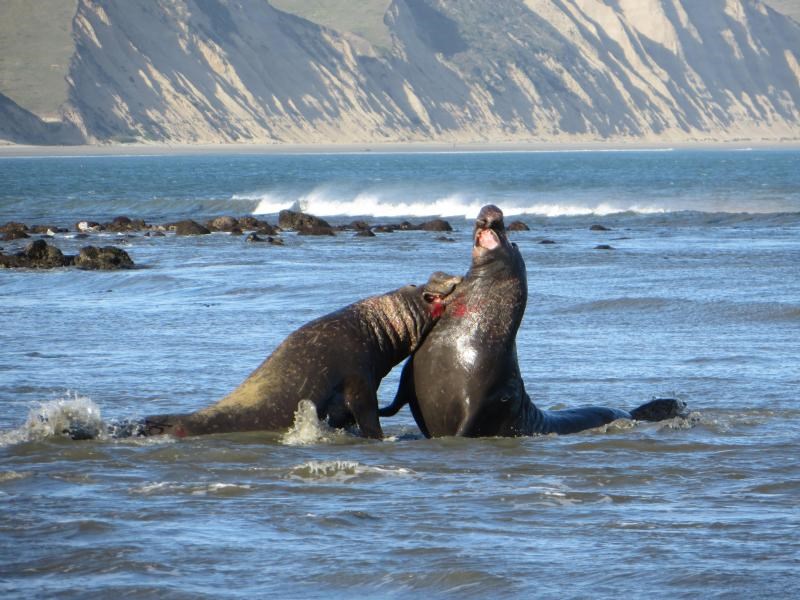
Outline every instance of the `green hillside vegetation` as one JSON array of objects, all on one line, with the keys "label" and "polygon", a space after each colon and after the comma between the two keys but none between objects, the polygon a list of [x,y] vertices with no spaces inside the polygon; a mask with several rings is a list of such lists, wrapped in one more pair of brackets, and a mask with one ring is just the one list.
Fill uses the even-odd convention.
[{"label": "green hillside vegetation", "polygon": [[67,99],[67,85],[65,78],[74,49],[71,33],[72,19],[76,11],[77,0],[1,0],[0,5],[0,91],[21,106],[44,118],[56,118],[59,106]]},{"label": "green hillside vegetation", "polygon": [[384,16],[392,1],[390,0],[270,0],[269,3],[279,10],[296,15],[315,23],[322,25],[340,32],[347,32],[356,34],[366,39],[377,49],[390,49],[392,43],[390,33],[384,22]]}]

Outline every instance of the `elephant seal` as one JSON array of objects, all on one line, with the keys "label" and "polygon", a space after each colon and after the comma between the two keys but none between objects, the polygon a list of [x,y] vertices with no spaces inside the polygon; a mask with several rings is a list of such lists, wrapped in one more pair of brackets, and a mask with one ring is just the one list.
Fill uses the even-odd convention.
[{"label": "elephant seal", "polygon": [[446,298],[456,287],[462,278],[437,272],[422,286],[409,285],[389,293],[362,300],[306,324],[288,336],[268,358],[237,388],[217,403],[193,413],[149,416],[132,428],[121,427],[129,435],[149,435],[170,434],[180,437],[191,435],[259,430],[281,430],[291,427],[300,400],[309,400],[315,404],[319,418],[326,419],[334,428],[357,424],[362,435],[371,438],[382,438],[376,393],[382,378],[397,364],[413,352],[445,309]]},{"label": "elephant seal", "polygon": [[[518,248],[508,240],[501,209],[489,204],[481,209],[474,226],[471,268],[448,300],[448,309],[403,368],[399,389],[391,405],[380,410],[380,416],[392,416],[407,402],[420,429],[427,437],[450,436],[517,436],[552,433],[567,434],[599,426],[620,418],[633,418],[632,414],[624,410],[592,406],[560,411],[544,411],[536,407],[526,392],[519,368],[515,340],[526,307],[527,297],[526,267]],[[676,414],[684,407],[678,400],[662,399],[659,404],[648,403],[633,413],[649,420],[660,420]]]}]

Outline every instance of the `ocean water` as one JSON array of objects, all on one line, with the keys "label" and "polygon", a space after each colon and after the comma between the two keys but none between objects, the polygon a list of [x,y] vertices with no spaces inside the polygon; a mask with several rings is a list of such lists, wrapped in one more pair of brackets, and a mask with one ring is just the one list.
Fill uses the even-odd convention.
[{"label": "ocean water", "polygon": [[[409,154],[222,155],[0,158],[0,224],[10,220],[72,228],[77,220],[109,221],[120,214],[158,224],[185,218],[254,214],[274,223],[279,209],[297,207],[342,224],[361,217],[374,224],[445,217],[453,233],[397,232],[364,239],[347,232],[319,239],[284,233],[284,247],[254,245],[223,233],[194,237],[94,234],[88,241],[60,233],[50,241],[69,253],[86,244],[123,246],[140,268],[108,273],[69,270],[0,272],[0,592],[6,597],[251,598],[406,598],[618,598],[790,598],[800,585],[800,194],[800,151],[799,150]],[[656,424],[623,422],[576,435],[507,439],[422,439],[407,409],[382,423],[388,439],[377,443],[329,429],[302,410],[292,431],[187,438],[72,441],[58,433],[69,420],[102,421],[197,409],[219,399],[241,382],[289,333],[305,322],[358,299],[425,279],[434,269],[462,273],[469,267],[472,222],[481,205],[492,202],[531,230],[512,234],[528,266],[529,304],[517,341],[521,369],[530,395],[543,408],[565,408],[591,403],[630,408],[655,396],[676,395],[690,404],[690,416]],[[392,401],[399,368],[380,387],[381,404]],[[22,248],[23,242],[0,242],[5,253]]]}]

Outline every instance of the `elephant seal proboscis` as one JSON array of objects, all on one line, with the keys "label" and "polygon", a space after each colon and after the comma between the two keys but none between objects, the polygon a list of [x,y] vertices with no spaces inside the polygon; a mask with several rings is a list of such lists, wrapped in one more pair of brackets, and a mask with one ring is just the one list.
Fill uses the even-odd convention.
[{"label": "elephant seal proboscis", "polygon": [[620,409],[590,406],[560,411],[545,411],[536,407],[526,392],[519,368],[515,340],[527,303],[526,267],[518,248],[508,240],[501,209],[489,204],[481,209],[474,228],[471,268],[448,300],[448,309],[403,368],[399,390],[391,405],[379,411],[381,416],[392,416],[407,402],[420,429],[428,437],[451,436],[515,436],[553,433],[566,434],[600,426],[619,418],[657,420],[673,416],[683,409],[683,402],[665,398],[640,407],[631,413]]}]

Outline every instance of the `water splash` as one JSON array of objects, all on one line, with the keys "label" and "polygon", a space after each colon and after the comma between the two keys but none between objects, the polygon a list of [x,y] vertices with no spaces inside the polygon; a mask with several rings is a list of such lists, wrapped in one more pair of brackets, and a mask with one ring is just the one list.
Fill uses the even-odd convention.
[{"label": "water splash", "polygon": [[75,392],[71,392],[62,398],[37,404],[30,411],[26,423],[19,428],[6,432],[0,433],[0,446],[4,446],[31,441],[38,441],[53,437],[82,438],[100,437],[105,430],[99,406],[90,399]]},{"label": "water splash", "polygon": [[336,440],[347,436],[346,432],[332,428],[325,422],[320,420],[317,415],[316,407],[310,400],[301,400],[295,413],[294,424],[280,439],[280,443],[290,446],[303,446],[324,443],[330,443]]}]

